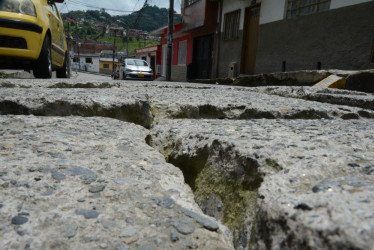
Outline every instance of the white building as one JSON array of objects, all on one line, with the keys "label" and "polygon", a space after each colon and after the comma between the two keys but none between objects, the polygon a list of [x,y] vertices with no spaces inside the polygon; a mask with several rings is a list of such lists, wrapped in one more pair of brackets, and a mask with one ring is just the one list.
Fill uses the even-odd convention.
[{"label": "white building", "polygon": [[76,71],[80,69],[81,71],[85,71],[99,73],[100,69],[100,54],[96,53],[97,54],[79,54],[81,55],[76,54],[72,60],[71,65],[73,71]]}]

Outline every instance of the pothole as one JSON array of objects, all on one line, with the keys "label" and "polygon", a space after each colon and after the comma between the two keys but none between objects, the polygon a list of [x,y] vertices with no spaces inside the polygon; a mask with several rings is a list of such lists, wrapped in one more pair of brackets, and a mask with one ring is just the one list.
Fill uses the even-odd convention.
[{"label": "pothole", "polygon": [[258,172],[259,168],[259,162],[254,158],[242,156],[236,151],[234,147],[223,142],[216,140],[203,148],[185,149],[181,142],[175,141],[169,141],[173,138],[168,138],[168,145],[161,146],[153,142],[152,135],[149,135],[146,140],[149,145],[162,152],[168,162],[181,169],[184,175],[186,183],[190,185],[195,195],[195,200],[204,213],[217,219],[230,229],[233,235],[233,242],[236,249],[251,249],[251,245],[254,239],[254,232],[256,221],[256,206],[258,190],[262,182],[262,175]]}]

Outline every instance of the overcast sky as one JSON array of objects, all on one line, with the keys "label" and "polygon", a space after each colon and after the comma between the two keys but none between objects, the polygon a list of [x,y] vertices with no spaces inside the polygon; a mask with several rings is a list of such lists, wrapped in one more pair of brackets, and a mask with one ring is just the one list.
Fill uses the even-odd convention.
[{"label": "overcast sky", "polygon": [[[143,0],[65,0],[64,4],[57,4],[60,12],[65,13],[69,11],[78,10],[86,10],[90,9],[93,10],[101,8],[105,8],[107,12],[112,15],[121,15],[130,14],[127,12],[122,12],[110,11],[110,9],[114,10],[127,11],[135,11],[140,9],[143,5],[145,1]],[[161,8],[169,8],[169,0],[148,0],[149,5],[155,5]],[[175,11],[180,14],[181,10],[180,4],[181,0],[174,0],[175,4]],[[88,6],[96,7],[98,8],[92,8]]]}]

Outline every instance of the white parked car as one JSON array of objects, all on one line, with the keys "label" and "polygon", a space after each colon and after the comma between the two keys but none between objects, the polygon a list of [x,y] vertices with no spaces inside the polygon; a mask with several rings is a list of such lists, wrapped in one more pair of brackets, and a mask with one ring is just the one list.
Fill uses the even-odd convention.
[{"label": "white parked car", "polygon": [[120,74],[122,80],[129,79],[138,79],[151,80],[151,82],[154,78],[153,70],[151,69],[146,61],[138,59],[126,59],[125,58],[124,63],[120,69],[121,70]]}]

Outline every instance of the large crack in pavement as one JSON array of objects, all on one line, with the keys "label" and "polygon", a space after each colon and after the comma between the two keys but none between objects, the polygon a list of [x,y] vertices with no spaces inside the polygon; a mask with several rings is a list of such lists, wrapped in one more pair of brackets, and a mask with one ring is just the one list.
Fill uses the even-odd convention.
[{"label": "large crack in pavement", "polygon": [[[149,135],[144,138],[147,144],[163,154],[167,162],[182,170],[185,182],[191,187],[196,202],[204,213],[215,218],[230,229],[235,249],[309,248],[366,248],[374,243],[374,216],[370,209],[374,201],[373,179],[374,139],[371,125],[374,114],[371,104],[372,95],[355,93],[350,97],[347,93],[328,91],[322,99],[321,93],[308,88],[282,87],[249,88],[177,83],[145,83],[113,82],[105,83],[66,81],[28,81],[5,80],[0,82],[0,115],[11,115],[107,117],[140,125],[148,129]],[[354,218],[348,222],[341,217],[354,212]],[[337,94],[344,95],[344,101],[338,101]],[[221,227],[226,239],[230,238],[225,229]],[[198,215],[195,220],[202,220]]]},{"label": "large crack in pavement", "polygon": [[[311,120],[298,121],[274,120],[231,121],[225,120],[166,120],[154,127],[146,141],[165,155],[167,161],[182,169],[186,179],[193,189],[196,201],[205,213],[220,220],[233,232],[235,249],[259,249],[290,248],[301,249],[307,247],[322,249],[340,248],[344,249],[357,248],[368,249],[373,243],[371,237],[374,232],[372,227],[363,227],[363,225],[373,225],[374,219],[370,206],[374,205],[373,150],[374,137],[360,131],[367,131],[370,122],[366,121],[349,122],[345,121]],[[348,133],[343,137],[339,134],[343,130]],[[343,216],[353,214],[348,221]],[[319,128],[324,127],[323,133]]]},{"label": "large crack in pavement", "polygon": [[[230,119],[234,120],[261,119],[360,119],[374,118],[374,111],[362,108],[307,101],[296,98],[288,98],[279,96],[257,93],[248,88],[240,88],[221,86],[202,87],[196,84],[172,84],[168,86],[164,84],[151,84],[91,83],[50,81],[39,83],[31,89],[33,82],[25,84],[21,81],[7,80],[3,86],[13,86],[12,88],[2,87],[0,95],[0,114],[8,114],[18,112],[17,114],[50,115],[67,116],[65,115],[101,116],[114,118],[129,122],[133,122],[148,128],[166,118],[176,119],[180,118],[191,119]],[[58,86],[63,88],[54,88]]]},{"label": "large crack in pavement", "polygon": [[220,221],[230,229],[233,234],[235,249],[247,248],[252,236],[251,231],[255,217],[255,209],[258,189],[262,181],[262,175],[258,172],[259,164],[258,160],[253,157],[244,156],[235,150],[235,146],[218,140],[211,141],[208,134],[200,133],[192,135],[188,138],[183,138],[176,134],[159,133],[159,126],[156,126],[147,139],[147,143],[164,154],[167,161],[182,170],[186,183],[190,185],[195,196],[196,201],[204,213],[215,218]]}]

